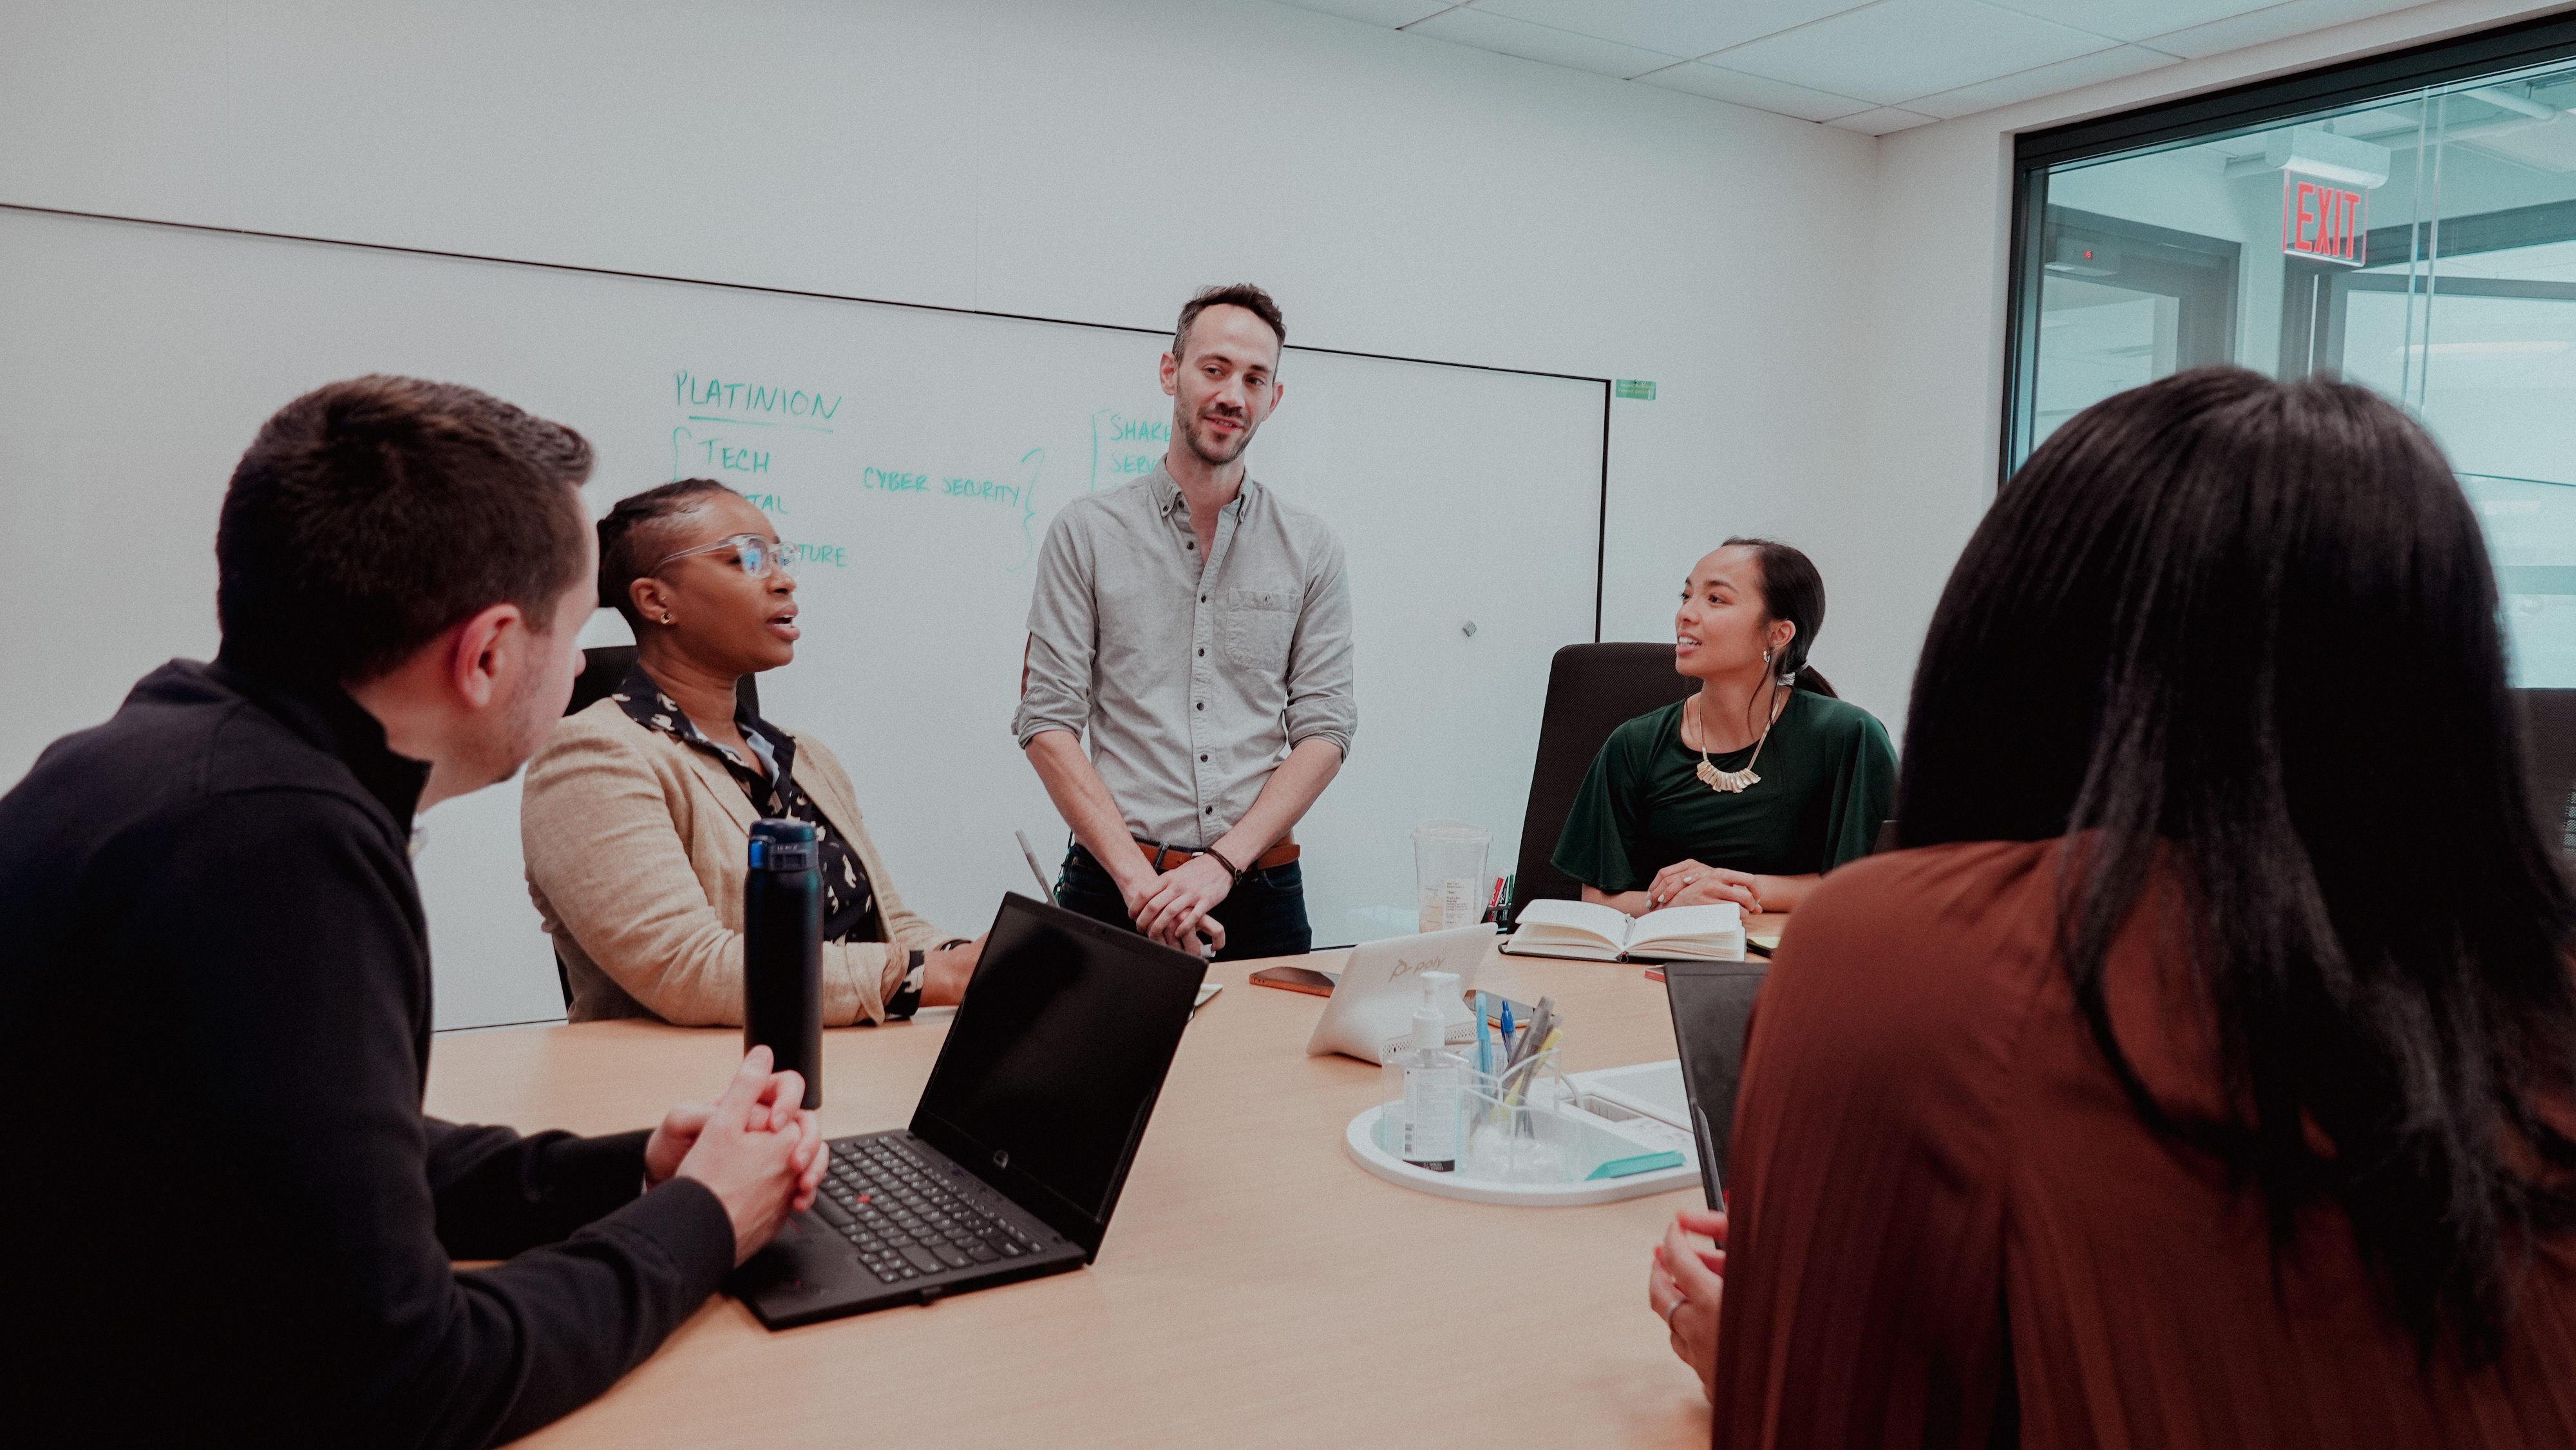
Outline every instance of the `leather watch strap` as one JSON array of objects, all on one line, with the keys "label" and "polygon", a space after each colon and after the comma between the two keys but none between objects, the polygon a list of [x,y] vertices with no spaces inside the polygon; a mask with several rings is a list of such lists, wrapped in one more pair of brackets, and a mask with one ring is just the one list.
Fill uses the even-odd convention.
[{"label": "leather watch strap", "polygon": [[[1165,846],[1139,839],[1137,843],[1144,851],[1153,870],[1163,872],[1175,869],[1195,855],[1210,853],[1188,848]],[[1274,870],[1297,861],[1301,855],[1301,847],[1294,840],[1284,840],[1254,859],[1247,870]]]}]

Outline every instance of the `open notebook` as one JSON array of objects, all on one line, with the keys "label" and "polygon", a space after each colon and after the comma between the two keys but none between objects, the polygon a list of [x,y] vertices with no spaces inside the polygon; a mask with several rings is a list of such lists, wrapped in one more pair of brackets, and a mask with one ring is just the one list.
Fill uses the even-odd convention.
[{"label": "open notebook", "polygon": [[1610,907],[1574,901],[1547,899],[1528,902],[1518,913],[1519,928],[1499,947],[1505,953],[1608,961],[1731,960],[1743,957],[1746,940],[1740,908],[1734,902],[1671,908],[1632,918]]}]

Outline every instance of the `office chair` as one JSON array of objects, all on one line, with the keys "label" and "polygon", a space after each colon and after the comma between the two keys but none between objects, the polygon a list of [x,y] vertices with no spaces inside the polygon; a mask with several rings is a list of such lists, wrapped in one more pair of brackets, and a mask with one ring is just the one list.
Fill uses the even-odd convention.
[{"label": "office chair", "polygon": [[2547,845],[2565,862],[2576,866],[2576,689],[2519,689],[2514,691],[2524,717],[2528,796]]},{"label": "office chair", "polygon": [[[1511,911],[1536,898],[1580,899],[1581,886],[1553,867],[1549,859],[1586,771],[1611,731],[1625,721],[1681,699],[1697,688],[1698,682],[1675,671],[1669,643],[1624,643],[1571,644],[1558,650],[1552,660],[1538,746],[1520,840]],[[1801,675],[1801,686],[1832,697],[1833,688],[1811,667]]]},{"label": "office chair", "polygon": [[[577,679],[565,712],[567,716],[577,713],[613,692],[634,664],[638,650],[632,645],[585,648],[585,667]],[[755,676],[746,674],[739,682],[738,698],[755,716],[760,712]]]},{"label": "office chair", "polygon": [[[638,652],[632,645],[599,647],[584,649],[585,662],[564,713],[568,717],[611,695],[631,669]],[[754,716],[759,713],[755,676],[745,674],[738,683],[738,699]],[[559,954],[554,955],[559,985],[567,1011],[573,1003],[567,969]]]}]

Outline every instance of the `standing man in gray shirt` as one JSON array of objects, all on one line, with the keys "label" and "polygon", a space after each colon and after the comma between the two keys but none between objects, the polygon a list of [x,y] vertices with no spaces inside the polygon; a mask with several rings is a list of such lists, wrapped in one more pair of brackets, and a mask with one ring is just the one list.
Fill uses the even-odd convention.
[{"label": "standing man in gray shirt", "polygon": [[1342,548],[1325,524],[1247,476],[1244,450],[1283,396],[1277,373],[1285,331],[1279,308],[1260,287],[1244,284],[1202,290],[1182,309],[1171,350],[1160,359],[1161,386],[1174,400],[1171,444],[1160,467],[1135,483],[1070,503],[1050,525],[1035,583],[1017,738],[1074,835],[1055,894],[1061,905],[1194,953],[1209,945],[1221,959],[1304,953],[1312,944],[1292,829],[1339,770],[1356,727],[1350,611]]}]

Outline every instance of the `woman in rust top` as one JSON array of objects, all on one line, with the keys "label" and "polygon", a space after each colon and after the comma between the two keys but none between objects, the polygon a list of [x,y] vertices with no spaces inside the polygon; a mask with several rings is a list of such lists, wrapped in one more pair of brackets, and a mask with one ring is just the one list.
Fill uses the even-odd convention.
[{"label": "woman in rust top", "polygon": [[2576,1444],[2576,1044],[2570,889],[2529,812],[2491,568],[2471,511],[2433,442],[2363,388],[2212,368],[2113,397],[2063,426],[2002,492],[1949,581],[1916,676],[1898,803],[1902,850],[1837,871],[1802,910],[1759,1003],[1732,1140],[1731,1238],[1721,1256],[1687,1240],[1725,1224],[1690,1215],[1669,1235],[1649,1292],[1685,1353],[1703,1356],[1719,1446],[2566,1447]]}]

